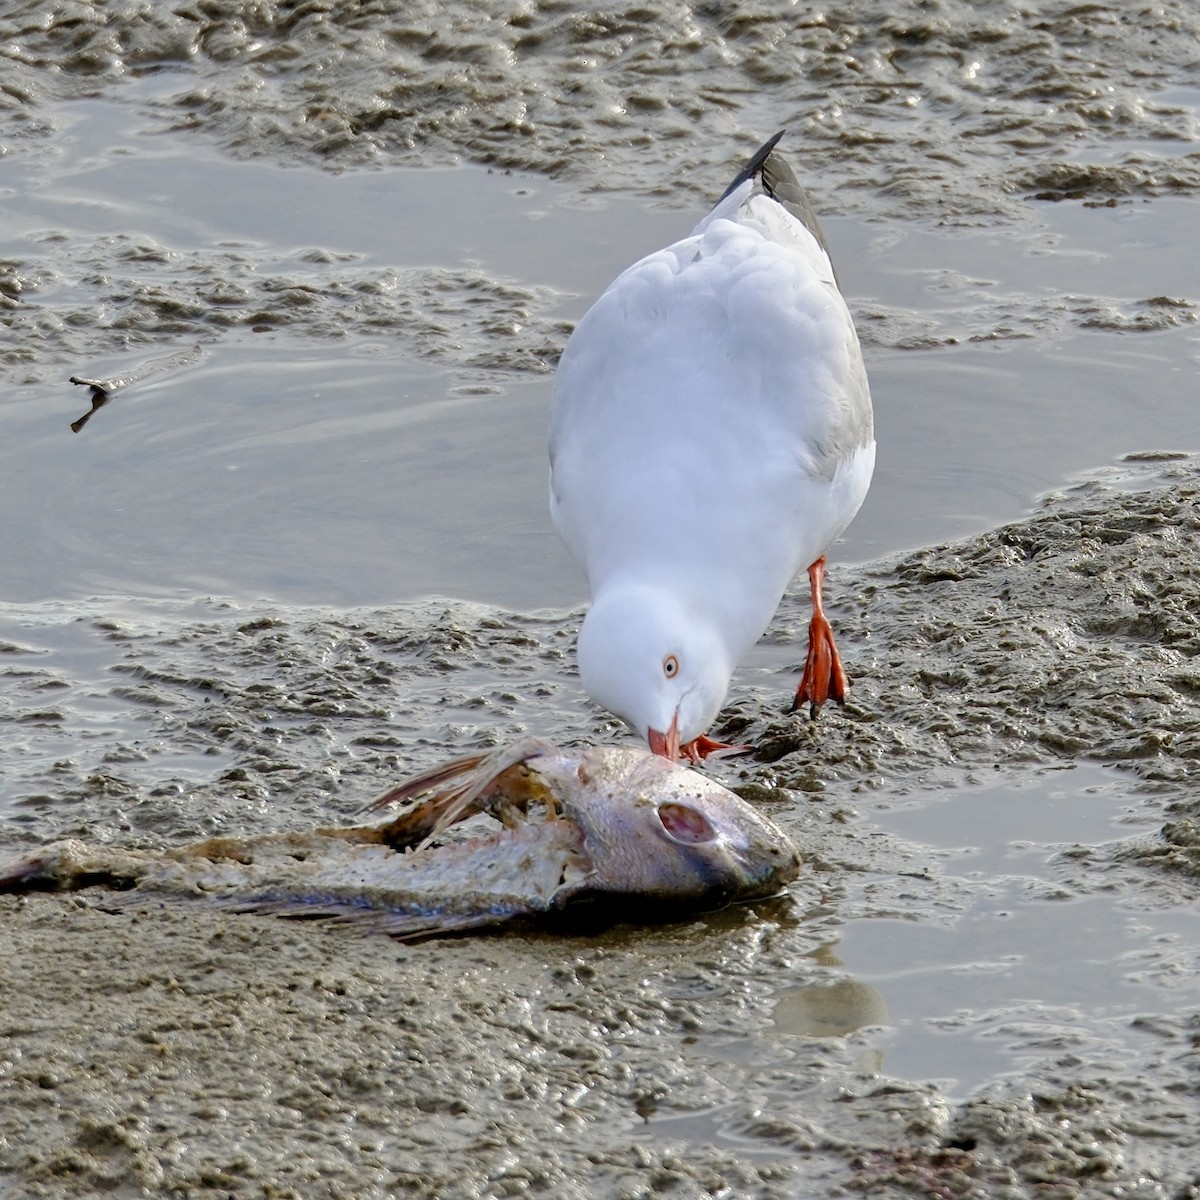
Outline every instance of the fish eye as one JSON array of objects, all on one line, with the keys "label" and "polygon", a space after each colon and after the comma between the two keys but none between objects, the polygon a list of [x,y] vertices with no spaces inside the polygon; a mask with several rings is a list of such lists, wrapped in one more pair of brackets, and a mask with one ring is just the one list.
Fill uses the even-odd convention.
[{"label": "fish eye", "polygon": [[669,654],[663,660],[662,667],[664,674],[667,679],[672,679],[680,672],[680,663],[678,657],[673,654]]}]

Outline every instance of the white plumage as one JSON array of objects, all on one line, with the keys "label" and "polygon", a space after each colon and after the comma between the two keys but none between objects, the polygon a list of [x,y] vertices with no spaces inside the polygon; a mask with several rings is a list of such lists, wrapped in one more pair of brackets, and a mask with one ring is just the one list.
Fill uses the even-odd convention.
[{"label": "white plumage", "polygon": [[690,236],[637,262],[615,280],[577,325],[558,366],[550,441],[552,514],[563,539],[586,573],[593,600],[577,646],[581,679],[591,698],[629,722],[660,753],[701,757],[717,745],[704,736],[717,716],[738,662],[762,634],[796,572],[809,567],[815,605],[809,659],[795,702],[840,699],[846,680],[819,604],[823,555],[857,512],[869,487],[875,453],[870,396],[857,336],[814,217],[795,178],[774,150],[779,135],[760,150]]}]

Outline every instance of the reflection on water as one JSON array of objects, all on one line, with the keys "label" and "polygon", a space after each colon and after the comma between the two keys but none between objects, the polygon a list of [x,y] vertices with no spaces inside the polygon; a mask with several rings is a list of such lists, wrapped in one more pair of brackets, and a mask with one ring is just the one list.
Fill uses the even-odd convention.
[{"label": "reflection on water", "polygon": [[93,414],[108,403],[111,397],[111,393],[98,383],[72,376],[69,381],[73,384],[89,386],[91,390],[91,409],[70,424],[71,430],[76,433],[80,432],[86,425]]},{"label": "reflection on water", "polygon": [[[891,1021],[883,997],[875,987],[859,980],[845,976],[779,990],[773,1015],[776,1033],[818,1037],[842,1036],[867,1026],[889,1025]],[[823,945],[808,956],[819,966],[834,968],[844,964],[833,952],[836,942]]]},{"label": "reflection on water", "polygon": [[197,345],[189,349],[162,356],[156,356],[132,367],[122,375],[103,379],[92,379],[71,375],[70,384],[91,387],[91,409],[69,425],[73,432],[79,433],[97,410],[107,404],[115,393],[162,372],[179,369],[199,363],[206,355],[201,346]]},{"label": "reflection on water", "polygon": [[[1086,764],[993,785],[924,796],[903,807],[872,813],[873,825],[927,847],[947,877],[960,876],[967,909],[954,922],[863,917],[847,919],[840,938],[815,950],[811,959],[833,976],[778,990],[772,1032],[775,1036],[850,1037],[857,1068],[913,1081],[936,1080],[958,1097],[1057,1051],[1100,1053],[1133,1067],[1154,1040],[1145,1038],[1145,1015],[1200,1004],[1200,958],[1194,944],[1195,911],[1130,911],[1117,893],[1075,896],[1060,884],[1075,847],[1127,837],[1139,811],[1131,780],[1109,769]],[[853,898],[838,909],[851,914]]]},{"label": "reflection on water", "polygon": [[[892,1022],[883,996],[875,986],[847,975],[794,986],[777,991],[773,1014],[774,1034],[821,1038],[841,1037],[871,1026],[889,1026]],[[850,1066],[855,1072],[877,1074],[884,1070],[884,1055],[881,1048],[865,1045],[851,1059]],[[833,968],[843,966],[842,962],[833,952],[837,942],[823,944],[808,956],[819,966]]]},{"label": "reflection on water", "polygon": [[77,433],[85,426],[92,415],[109,401],[114,393],[129,387],[159,373],[196,364],[206,355],[201,346],[197,345],[189,349],[162,356],[156,356],[132,367],[121,375],[103,379],[94,379],[71,376],[69,380],[70,384],[91,387],[92,409],[70,425],[72,431]]}]

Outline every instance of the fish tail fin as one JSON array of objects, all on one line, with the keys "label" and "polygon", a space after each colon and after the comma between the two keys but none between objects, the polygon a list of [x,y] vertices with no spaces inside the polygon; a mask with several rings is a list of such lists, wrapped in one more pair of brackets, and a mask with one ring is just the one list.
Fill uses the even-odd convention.
[{"label": "fish tail fin", "polygon": [[110,847],[94,847],[76,839],[66,839],[38,848],[0,866],[0,893],[20,893],[42,891],[71,891],[99,885],[120,889],[134,886],[144,865],[136,851],[123,851]]}]

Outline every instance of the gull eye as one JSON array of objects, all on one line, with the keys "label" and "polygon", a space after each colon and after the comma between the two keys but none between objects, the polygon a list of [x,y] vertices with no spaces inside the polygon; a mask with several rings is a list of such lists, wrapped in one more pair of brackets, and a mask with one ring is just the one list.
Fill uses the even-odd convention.
[{"label": "gull eye", "polygon": [[678,675],[680,668],[679,659],[673,654],[669,654],[663,660],[662,667],[664,674],[667,679],[671,679]]}]

